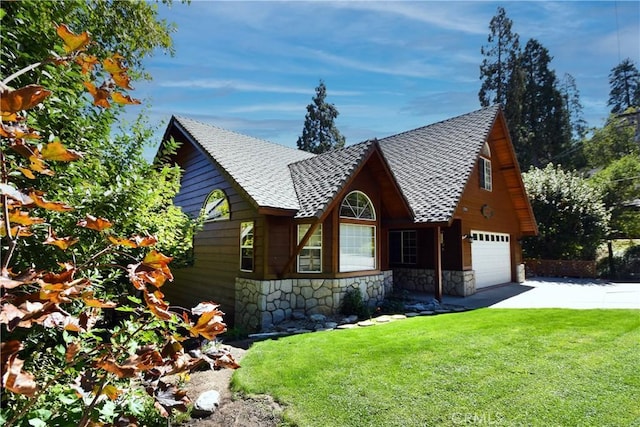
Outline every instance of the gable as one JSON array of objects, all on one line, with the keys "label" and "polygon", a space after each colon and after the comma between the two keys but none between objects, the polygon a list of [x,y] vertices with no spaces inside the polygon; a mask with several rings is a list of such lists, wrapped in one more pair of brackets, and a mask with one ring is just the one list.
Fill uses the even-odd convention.
[{"label": "gable", "polygon": [[300,207],[288,166],[290,163],[314,157],[314,154],[291,148],[226,130],[190,119],[173,117],[168,129],[177,129],[187,138],[189,142],[207,156],[212,163],[251,201],[255,208],[260,208],[297,211]]},{"label": "gable", "polygon": [[385,138],[380,140],[380,147],[401,189],[414,213],[414,222],[450,223],[481,148],[488,136],[499,110],[499,106],[493,106],[424,127]]}]

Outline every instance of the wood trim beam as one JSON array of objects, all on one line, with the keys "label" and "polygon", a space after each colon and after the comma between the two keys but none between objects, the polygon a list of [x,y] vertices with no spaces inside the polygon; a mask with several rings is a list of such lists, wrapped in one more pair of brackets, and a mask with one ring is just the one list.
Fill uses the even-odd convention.
[{"label": "wood trim beam", "polygon": [[[302,248],[306,245],[310,238],[315,232],[321,223],[320,221],[315,221],[317,222],[312,223],[308,230],[294,250],[293,254],[291,256],[281,271],[278,275],[280,278],[283,277],[286,272],[290,270],[293,264],[300,252]],[[294,224],[296,230],[295,234],[297,238],[297,228],[299,224]]]}]

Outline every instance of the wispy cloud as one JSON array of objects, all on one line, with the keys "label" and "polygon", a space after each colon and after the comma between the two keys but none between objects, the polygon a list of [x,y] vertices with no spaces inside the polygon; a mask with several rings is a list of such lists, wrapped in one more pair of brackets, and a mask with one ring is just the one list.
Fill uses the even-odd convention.
[{"label": "wispy cloud", "polygon": [[[189,79],[185,80],[166,80],[159,83],[161,87],[200,89],[212,89],[228,91],[249,92],[275,93],[288,94],[300,94],[309,95],[310,91],[308,87],[299,87],[246,82],[234,80],[204,79]],[[361,92],[355,91],[349,91],[331,90],[331,96],[356,96],[361,94]]]}]

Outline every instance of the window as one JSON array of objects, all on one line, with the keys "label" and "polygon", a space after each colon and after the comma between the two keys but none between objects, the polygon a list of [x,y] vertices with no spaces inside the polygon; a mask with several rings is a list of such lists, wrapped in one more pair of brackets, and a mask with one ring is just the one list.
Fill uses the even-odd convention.
[{"label": "window", "polygon": [[481,188],[490,191],[492,190],[492,178],[491,165],[491,161],[480,156],[479,161],[480,185]]},{"label": "window", "polygon": [[[322,272],[322,225],[319,225],[313,233],[305,245],[301,250],[298,256],[298,272]],[[298,243],[300,243],[303,238],[311,227],[311,224],[300,224],[298,227]]]},{"label": "window", "polygon": [[375,211],[369,198],[364,193],[357,191],[353,191],[346,196],[341,206],[340,212],[340,216],[344,218],[364,219],[375,220]]},{"label": "window", "polygon": [[224,192],[219,189],[215,189],[206,198],[202,212],[205,222],[227,220],[230,218],[228,200]]},{"label": "window", "polygon": [[242,222],[240,230],[240,250],[241,254],[240,267],[241,271],[253,271],[254,257],[254,222]]},{"label": "window", "polygon": [[415,230],[407,230],[405,231],[391,231],[389,235],[389,256],[391,264],[417,264],[417,234]]},{"label": "window", "polygon": [[376,269],[376,241],[375,210],[370,200],[363,192],[353,191],[345,197],[340,208],[341,223],[340,228],[340,272],[368,270]]}]

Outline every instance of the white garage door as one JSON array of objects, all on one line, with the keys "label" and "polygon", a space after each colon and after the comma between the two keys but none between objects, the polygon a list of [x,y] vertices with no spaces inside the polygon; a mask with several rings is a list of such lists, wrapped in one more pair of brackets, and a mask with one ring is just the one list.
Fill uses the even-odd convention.
[{"label": "white garage door", "polygon": [[511,281],[510,235],[506,234],[482,231],[472,231],[473,243],[471,244],[472,266],[475,273],[476,289],[509,282]]}]

